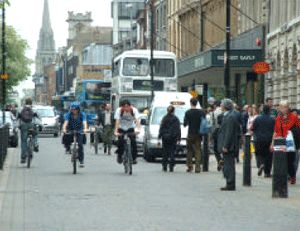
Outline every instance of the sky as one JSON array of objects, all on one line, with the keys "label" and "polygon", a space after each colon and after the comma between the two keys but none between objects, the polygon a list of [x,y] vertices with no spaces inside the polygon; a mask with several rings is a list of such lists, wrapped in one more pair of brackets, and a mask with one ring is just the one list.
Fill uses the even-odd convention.
[{"label": "sky", "polygon": [[[75,13],[84,13],[88,11],[92,11],[93,26],[112,26],[111,11],[111,0],[48,0],[49,6],[51,24],[54,35],[56,49],[59,47],[65,46],[68,34],[68,25],[66,21],[68,15],[68,11],[72,11]],[[10,5],[6,9],[6,24],[14,27],[19,35],[28,42],[30,48],[25,55],[34,61],[39,36],[39,32],[42,24],[42,17],[44,0],[10,0]],[[33,84],[29,76],[28,80],[21,83],[16,90],[21,91],[22,88],[27,87],[33,88]],[[31,68],[33,75],[34,71],[34,64]]]}]

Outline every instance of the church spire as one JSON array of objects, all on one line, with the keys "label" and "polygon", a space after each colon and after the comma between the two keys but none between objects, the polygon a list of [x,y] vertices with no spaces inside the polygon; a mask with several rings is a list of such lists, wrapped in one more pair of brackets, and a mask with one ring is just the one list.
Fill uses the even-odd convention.
[{"label": "church spire", "polygon": [[40,30],[38,43],[36,55],[36,73],[42,73],[43,71],[44,66],[53,62],[55,58],[55,43],[54,38],[53,31],[51,27],[50,16],[49,9],[48,0],[44,0],[44,5],[42,22],[42,26]]}]

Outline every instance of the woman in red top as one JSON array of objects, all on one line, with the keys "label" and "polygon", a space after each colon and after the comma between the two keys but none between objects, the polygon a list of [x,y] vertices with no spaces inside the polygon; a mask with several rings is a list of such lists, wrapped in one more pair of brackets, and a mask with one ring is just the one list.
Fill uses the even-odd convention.
[{"label": "woman in red top", "polygon": [[[300,127],[300,122],[295,114],[291,113],[287,101],[282,101],[279,106],[279,113],[276,119],[275,123],[274,134],[274,138],[278,137],[282,137],[286,138],[288,134],[288,130],[289,132],[294,126]],[[297,152],[287,152],[288,169],[288,173],[290,177],[290,181],[292,185],[296,183],[296,173],[295,169],[294,164],[296,153]]]}]

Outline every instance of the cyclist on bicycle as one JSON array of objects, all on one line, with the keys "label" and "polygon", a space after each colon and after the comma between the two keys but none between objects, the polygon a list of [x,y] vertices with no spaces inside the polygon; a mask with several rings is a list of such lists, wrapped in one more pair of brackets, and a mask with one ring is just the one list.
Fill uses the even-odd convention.
[{"label": "cyclist on bicycle", "polygon": [[78,102],[72,102],[70,106],[70,110],[69,112],[65,114],[63,129],[64,136],[63,137],[63,144],[65,145],[66,151],[66,152],[70,152],[70,146],[73,141],[73,134],[67,134],[68,131],[77,131],[78,153],[78,158],[80,163],[80,167],[84,167],[84,151],[83,146],[86,142],[86,135],[81,133],[87,133],[88,127],[85,113],[80,111],[80,103]]},{"label": "cyclist on bicycle", "polygon": [[[124,140],[122,134],[126,133],[130,133],[131,147],[132,151],[133,163],[136,164],[137,152],[136,135],[133,133],[138,133],[140,130],[140,123],[138,119],[138,115],[139,113],[137,109],[131,105],[129,101],[125,100],[121,102],[120,107],[116,110],[115,117],[115,135],[118,136],[118,139],[117,161],[120,165],[122,162],[122,158],[124,151]],[[135,128],[137,128],[136,132]]]},{"label": "cyclist on bicycle", "polygon": [[[38,118],[38,117],[37,113],[34,113],[32,109],[32,99],[28,97],[25,101],[25,105],[20,112],[17,117],[20,121],[21,139],[21,162],[22,164],[26,163],[27,152],[28,150],[27,143],[28,133],[29,129],[34,129],[34,131],[36,131],[34,125],[34,118]],[[33,132],[33,137],[34,151],[38,153],[39,149],[37,138],[37,132]]]}]

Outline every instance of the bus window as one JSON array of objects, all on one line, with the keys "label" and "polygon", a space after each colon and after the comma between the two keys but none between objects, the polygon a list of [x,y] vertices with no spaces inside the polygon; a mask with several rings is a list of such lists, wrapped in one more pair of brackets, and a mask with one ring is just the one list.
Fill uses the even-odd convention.
[{"label": "bus window", "polygon": [[174,60],[170,59],[154,59],[154,76],[165,77],[174,77],[175,75],[175,69]]},{"label": "bus window", "polygon": [[124,76],[147,76],[149,72],[149,63],[147,59],[143,58],[126,58],[124,59],[123,68],[123,72],[122,72]]}]

